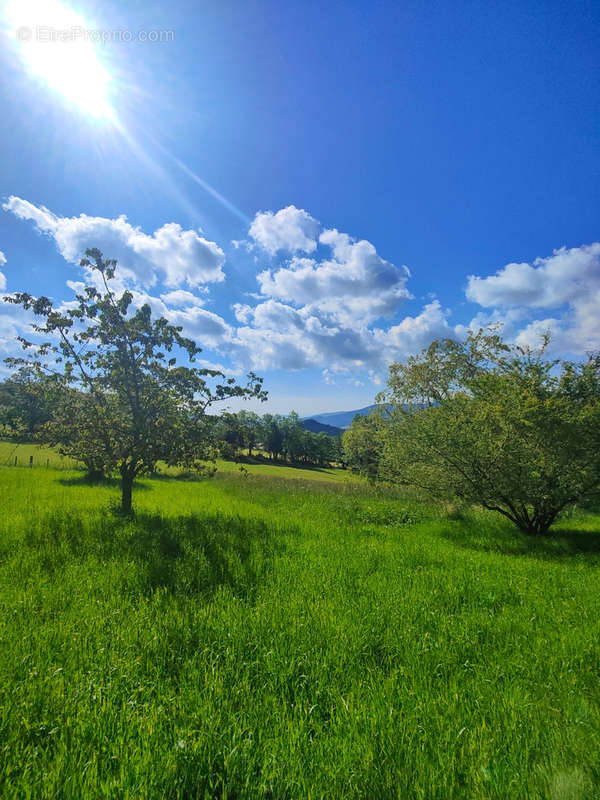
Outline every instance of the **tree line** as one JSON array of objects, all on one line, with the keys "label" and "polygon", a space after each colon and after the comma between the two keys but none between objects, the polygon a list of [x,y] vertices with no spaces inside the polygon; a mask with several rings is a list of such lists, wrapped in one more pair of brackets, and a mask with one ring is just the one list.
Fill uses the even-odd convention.
[{"label": "tree line", "polygon": [[[305,429],[298,414],[294,411],[287,415],[271,414],[260,415],[246,410],[236,412],[226,411],[220,414],[205,414],[201,421],[202,452],[196,448],[198,459],[202,455],[209,459],[220,457],[226,460],[265,459],[271,462],[324,467],[344,464],[345,458],[340,438],[323,433],[314,433]],[[70,392],[68,401],[60,382],[49,376],[39,374],[29,366],[22,366],[0,384],[0,435],[21,442],[37,442],[58,445],[65,455],[70,455],[85,463],[90,480],[103,476],[102,458],[95,459],[93,446],[77,437],[73,442],[67,435],[67,428],[85,412],[74,407],[86,402],[85,393]],[[195,435],[190,426],[199,422],[189,418],[187,434],[191,439]],[[59,420],[64,418],[59,431]]]},{"label": "tree line", "polygon": [[344,465],[344,454],[340,439],[324,433],[314,433],[305,429],[300,418],[295,411],[287,415],[267,414],[260,416],[253,412],[243,410],[236,413],[227,412],[215,419],[214,439],[221,457],[233,460],[246,453],[249,457],[266,456],[272,461],[317,466]]}]

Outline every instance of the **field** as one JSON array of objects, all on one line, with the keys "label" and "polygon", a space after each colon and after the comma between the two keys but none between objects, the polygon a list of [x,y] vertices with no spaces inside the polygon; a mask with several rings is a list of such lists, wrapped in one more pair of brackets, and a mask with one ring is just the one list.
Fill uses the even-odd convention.
[{"label": "field", "polygon": [[[225,465],[213,480],[196,481],[164,475],[140,481],[133,498],[138,512],[133,520],[118,519],[110,510],[118,498],[118,485],[89,486],[61,457],[36,451],[33,468],[0,466],[2,517],[0,548],[0,792],[2,798],[292,798],[470,798],[578,800],[600,797],[600,516],[579,511],[561,520],[551,540],[529,541],[495,515],[432,505],[416,495],[371,488],[345,473],[264,466],[241,474],[237,465]],[[0,464],[14,463],[9,451],[0,450]]]},{"label": "field", "polygon": [[[264,463],[265,459],[245,459],[240,463],[217,459],[214,463],[220,473],[232,473],[239,474],[244,471],[253,474],[276,476],[281,478],[302,479],[339,482],[356,481],[351,472],[339,469],[307,466],[290,466],[282,463],[275,465]],[[0,440],[0,466],[13,466],[30,467],[30,459],[34,459],[31,466],[58,469],[77,469],[80,465],[71,458],[60,455],[57,449],[26,443],[17,444]],[[161,464],[158,471],[161,475],[176,477],[185,472],[181,468],[171,467]]]}]

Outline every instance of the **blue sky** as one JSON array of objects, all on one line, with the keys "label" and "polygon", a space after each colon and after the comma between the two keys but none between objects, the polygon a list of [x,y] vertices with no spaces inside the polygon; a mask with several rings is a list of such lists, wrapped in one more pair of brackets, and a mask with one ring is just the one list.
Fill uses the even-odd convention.
[{"label": "blue sky", "polygon": [[[264,376],[271,400],[259,409],[307,414],[367,405],[385,382],[388,364],[417,351],[439,336],[464,336],[467,328],[500,320],[508,337],[531,345],[550,329],[556,354],[577,358],[600,346],[599,143],[599,62],[600,7],[597,3],[325,2],[74,2],[9,0],[3,11],[0,248],[0,288],[70,299],[75,284],[87,277],[77,265],[84,248],[94,245],[120,260],[123,284],[178,324],[203,347],[205,360],[241,374],[251,368]],[[0,307],[0,357],[12,354],[29,321],[12,306]],[[43,41],[38,28],[61,30],[73,20],[111,40],[104,43]],[[30,41],[18,42],[15,29],[29,28]]]}]

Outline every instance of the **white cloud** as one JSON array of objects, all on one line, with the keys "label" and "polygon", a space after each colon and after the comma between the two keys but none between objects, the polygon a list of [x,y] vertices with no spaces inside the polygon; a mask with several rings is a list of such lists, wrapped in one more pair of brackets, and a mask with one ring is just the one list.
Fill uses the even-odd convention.
[{"label": "white cloud", "polygon": [[[300,369],[320,367],[327,382],[342,374],[347,380],[379,384],[390,362],[418,351],[440,336],[461,337],[465,329],[449,324],[449,313],[434,299],[413,316],[397,317],[401,306],[411,296],[406,285],[411,274],[405,266],[397,266],[381,257],[372,243],[356,239],[336,229],[325,229],[307,212],[294,207],[257,214],[249,230],[256,256],[261,254],[256,244],[273,255],[284,251],[275,267],[258,272],[257,280],[260,291],[250,302],[231,305],[237,324],[231,324],[214,312],[203,309],[205,288],[197,286],[196,280],[222,280],[222,251],[193,231],[185,231],[171,222],[149,235],[130,225],[124,216],[113,219],[84,216],[63,218],[14,196],[4,206],[18,217],[33,221],[38,229],[53,237],[64,259],[77,264],[84,247],[97,246],[120,262],[116,291],[132,286],[133,309],[149,303],[153,313],[181,326],[184,334],[202,346],[226,355],[239,369]],[[159,280],[171,289],[154,296],[147,291]],[[196,255],[206,254],[207,246],[215,258],[208,264]],[[81,281],[68,281],[70,287],[77,292],[83,288]]]},{"label": "white cloud", "polygon": [[39,230],[54,238],[59,251],[66,260],[77,265],[86,248],[97,247],[102,250],[104,256],[118,259],[121,275],[144,287],[150,287],[160,280],[167,286],[176,288],[186,283],[191,287],[196,287],[203,283],[224,281],[223,264],[226,258],[219,245],[205,239],[193,230],[185,230],[178,224],[170,221],[149,235],[129,223],[124,215],[113,219],[89,216],[82,214],[78,217],[59,217],[43,206],[36,206],[23,199],[12,196],[2,207],[19,218],[33,221]]},{"label": "white cloud", "polygon": [[199,306],[204,305],[205,300],[197,295],[185,290],[180,289],[161,294],[160,297],[165,304],[176,307]]},{"label": "white cloud", "polygon": [[249,359],[254,369],[300,369],[318,366],[324,368],[325,382],[332,382],[334,373],[365,372],[373,382],[378,383],[392,361],[404,358],[428,345],[433,339],[441,337],[461,338],[466,330],[460,326],[452,327],[448,322],[449,312],[443,310],[438,301],[431,302],[416,317],[407,317],[397,325],[387,329],[372,329],[364,325],[355,327],[335,323],[332,319],[307,307],[298,309],[270,299],[254,307],[243,306],[237,317],[247,324],[237,329],[231,343],[232,352]]},{"label": "white cloud", "polygon": [[[556,354],[580,354],[600,348],[600,242],[571,249],[561,248],[548,257],[536,259],[533,263],[512,263],[497,271],[495,275],[486,277],[468,276],[467,298],[483,306],[494,308],[489,319],[505,322],[505,335],[512,335],[519,344],[538,346],[545,332],[551,332],[551,351]],[[559,315],[531,320],[537,310],[551,310],[559,311]],[[525,326],[518,331],[518,323],[526,317],[530,320]],[[483,323],[486,315],[479,313],[473,322]]]},{"label": "white cloud", "polygon": [[312,253],[317,247],[317,236],[320,225],[312,216],[302,209],[298,209],[293,204],[274,213],[270,211],[257,213],[249,229],[249,235],[254,242],[259,245],[272,255],[281,250],[293,253],[298,252]]},{"label": "white cloud", "polygon": [[288,257],[273,268],[262,270],[257,276],[261,294],[256,305],[237,303],[232,307],[239,325],[229,345],[234,357],[249,359],[255,369],[299,369],[321,366],[325,382],[332,382],[336,374],[352,375],[352,380],[369,380],[377,384],[385,373],[390,362],[420,349],[439,336],[463,336],[464,330],[448,324],[448,314],[437,301],[430,302],[416,317],[407,317],[391,327],[372,327],[377,320],[396,317],[404,301],[412,296],[406,286],[410,273],[405,266],[398,267],[380,256],[371,242],[356,239],[336,229],[323,229],[317,221],[306,212],[291,206],[274,213],[258,214],[250,227],[250,236],[272,255],[280,251],[287,251]]},{"label": "white cloud", "polygon": [[327,368],[322,370],[322,375],[324,383],[328,385],[337,385],[336,382],[335,376],[332,371]]},{"label": "white cloud", "polygon": [[238,321],[244,324],[248,323],[252,316],[253,311],[252,307],[246,304],[234,303],[232,307],[235,316]]},{"label": "white cloud", "polygon": [[173,324],[182,326],[184,335],[194,340],[199,346],[222,350],[227,342],[231,341],[233,334],[233,329],[221,316],[196,306],[183,309],[165,309],[164,316]]},{"label": "white cloud", "polygon": [[600,242],[589,245],[570,249],[562,248],[554,251],[552,256],[545,258],[537,258],[532,265],[525,263],[510,263],[493,275],[483,279],[472,275],[468,277],[467,298],[484,306],[527,306],[533,308],[556,308],[584,296],[589,292],[590,284],[600,285]]},{"label": "white cloud", "polygon": [[316,310],[343,324],[368,324],[378,318],[395,315],[404,300],[411,297],[405,285],[409,274],[407,267],[398,267],[380,257],[372,244],[365,240],[355,241],[351,237],[336,230],[326,230],[319,236],[319,242],[330,249],[331,258],[318,261],[308,258],[294,258],[285,266],[274,271],[266,270],[257,275],[262,294]]},{"label": "white cloud", "polygon": [[223,350],[233,338],[233,328],[219,315],[201,307],[201,299],[188,292],[175,292],[164,294],[158,297],[136,290],[132,290],[132,311],[146,304],[150,306],[153,316],[166,318],[171,324],[181,326],[183,335],[193,340],[203,349],[208,348],[219,350]]},{"label": "white cloud", "polygon": [[17,340],[17,336],[22,336],[29,340],[35,340],[40,338],[32,330],[31,325],[35,320],[34,314],[30,311],[26,311],[20,306],[4,302],[0,300],[0,374],[4,374],[10,371],[4,364],[4,358],[9,357],[21,357],[25,355],[25,351]]},{"label": "white cloud", "polygon": [[[6,279],[3,273],[0,271],[0,291],[6,289]],[[7,259],[2,251],[0,251],[0,267],[5,265],[7,263]]]},{"label": "white cloud", "polygon": [[423,310],[416,316],[407,316],[400,323],[385,330],[375,329],[374,337],[384,350],[386,359],[390,361],[402,359],[421,350],[430,344],[433,340],[441,338],[461,338],[466,332],[462,326],[451,327],[448,322],[449,310],[444,310],[437,299],[424,306]]}]

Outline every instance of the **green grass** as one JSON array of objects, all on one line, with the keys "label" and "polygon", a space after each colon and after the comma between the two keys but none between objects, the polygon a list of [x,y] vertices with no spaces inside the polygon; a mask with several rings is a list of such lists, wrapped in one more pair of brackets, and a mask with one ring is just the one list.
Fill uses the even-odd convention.
[{"label": "green grass", "polygon": [[60,455],[57,449],[26,443],[18,443],[6,441],[0,441],[0,466],[7,466],[30,467],[30,458],[33,458],[32,467],[37,468],[72,469],[77,468],[78,464],[73,459]]},{"label": "green grass", "polygon": [[118,519],[108,509],[119,498],[117,485],[87,486],[77,471],[1,468],[2,530],[0,541],[0,794],[1,798],[434,798],[586,800],[600,796],[600,516],[578,512],[562,521],[551,541],[528,541],[495,516],[477,512],[450,514],[412,494],[392,493],[311,473],[290,481],[284,468],[266,466],[247,476],[224,472],[203,483],[165,477],[141,481],[135,493],[136,519]]}]

